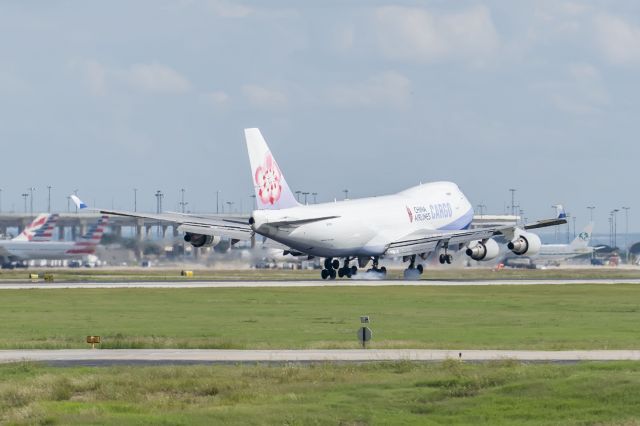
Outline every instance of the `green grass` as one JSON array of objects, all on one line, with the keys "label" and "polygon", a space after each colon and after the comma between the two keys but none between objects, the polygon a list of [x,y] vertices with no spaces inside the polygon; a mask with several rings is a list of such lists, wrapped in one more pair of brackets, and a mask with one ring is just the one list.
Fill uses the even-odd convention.
[{"label": "green grass", "polygon": [[101,335],[105,348],[355,348],[360,315],[370,315],[374,348],[615,349],[640,349],[640,286],[627,285],[580,285],[409,287],[366,287],[145,289],[1,290],[0,295],[0,348],[82,348],[86,335]]},{"label": "green grass", "polygon": [[423,424],[557,424],[570,425],[603,424],[640,425],[640,363],[583,363],[571,365],[523,364],[508,361],[482,364],[464,364],[453,360],[442,363],[382,363],[330,365],[326,364],[269,366],[192,366],[73,368],[53,368],[30,364],[0,365],[0,422],[7,424],[180,424],[188,425],[233,424],[325,425]]},{"label": "green grass", "polygon": [[[0,282],[30,282],[29,273],[53,273],[56,282],[150,281],[201,280],[207,281],[216,280],[278,280],[291,279],[320,281],[320,270],[257,270],[253,269],[231,270],[194,269],[194,278],[184,278],[180,276],[180,269],[133,268],[117,269],[99,268],[95,269],[57,269],[35,268],[26,270],[0,270]],[[541,270],[513,269],[507,269],[495,271],[490,268],[474,268],[428,267],[421,279],[430,280],[489,280],[518,279],[579,279],[600,278],[605,279],[640,278],[640,269],[621,269],[598,267],[579,269],[567,269],[553,268]],[[402,279],[402,269],[389,269],[388,279]],[[188,265],[185,269],[191,269]]]}]

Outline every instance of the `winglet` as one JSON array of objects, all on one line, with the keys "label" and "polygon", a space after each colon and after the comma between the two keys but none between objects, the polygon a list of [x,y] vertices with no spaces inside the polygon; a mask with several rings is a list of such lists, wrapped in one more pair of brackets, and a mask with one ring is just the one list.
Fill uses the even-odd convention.
[{"label": "winglet", "polygon": [[78,197],[74,194],[72,194],[73,195],[70,195],[71,200],[72,200],[78,209],[85,209],[89,207]]},{"label": "winglet", "polygon": [[559,219],[563,219],[567,218],[567,216],[564,208],[562,204],[558,204],[554,206],[552,206],[556,208],[557,218]]}]

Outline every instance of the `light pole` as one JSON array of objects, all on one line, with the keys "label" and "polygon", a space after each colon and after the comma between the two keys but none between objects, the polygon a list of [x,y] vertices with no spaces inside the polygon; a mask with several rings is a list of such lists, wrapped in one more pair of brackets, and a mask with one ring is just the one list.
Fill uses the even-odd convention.
[{"label": "light pole", "polygon": [[185,202],[185,189],[183,188],[180,190],[181,194],[181,203],[180,201],[181,211],[183,213],[185,213],[185,208],[188,203]]},{"label": "light pole", "polygon": [[515,216],[515,195],[516,189],[512,188],[508,189],[511,193],[511,215],[514,216]]},{"label": "light pole", "polygon": [[33,192],[34,192],[36,188],[35,187],[31,187],[29,188],[30,196],[30,216],[33,216]]},{"label": "light pole", "polygon": [[257,209],[256,200],[256,196],[255,194],[251,194],[250,196],[249,194],[249,198],[253,198],[252,199],[251,205],[253,210],[255,210]]},{"label": "light pole", "polygon": [[[157,212],[158,214],[162,212],[162,200],[164,196],[164,195],[161,190],[157,190],[155,194],[155,196],[157,200]],[[159,238],[161,235],[161,226],[159,221],[157,227],[157,232]]]},{"label": "light pole", "polygon": [[593,210],[597,207],[593,206],[587,206],[587,209],[591,210],[590,211],[590,222],[593,222]]},{"label": "light pole", "polygon": [[[73,192],[75,193],[73,194],[77,196],[78,192],[78,189],[76,189]],[[75,209],[76,215],[78,212],[78,207],[76,204]]]},{"label": "light pole", "polygon": [[233,201],[227,201],[226,203],[228,206],[228,213],[231,213],[232,211],[232,207],[234,203]]},{"label": "light pole", "polygon": [[318,193],[317,192],[313,192],[311,195],[313,196],[313,203],[316,204],[317,202],[317,197]]},{"label": "light pole", "polygon": [[219,214],[219,197],[220,191],[218,190],[216,190],[216,214]]},{"label": "light pole", "polygon": [[575,240],[576,236],[576,218],[577,217],[573,216],[573,237]]},{"label": "light pole", "polygon": [[26,215],[27,211],[27,198],[29,195],[29,193],[22,193],[21,196],[23,197],[24,203],[24,212]]},{"label": "light pole", "polygon": [[303,192],[299,190],[297,191],[295,191],[296,197],[298,202],[300,202],[300,194]]},{"label": "light pole", "polygon": [[485,216],[484,215],[484,209],[486,209],[486,205],[482,204],[478,204],[477,207],[479,211],[481,217]]},{"label": "light pole", "polygon": [[629,257],[628,248],[628,218],[630,207],[626,206],[627,207],[623,206],[622,208],[625,212],[625,249],[627,253],[627,264],[628,262]]},{"label": "light pole", "polygon": [[344,189],[343,191],[345,195],[344,198],[344,200],[348,200],[348,194],[349,190],[348,189]]},{"label": "light pole", "polygon": [[155,194],[155,196],[157,200],[157,213],[161,213],[162,211],[162,200],[164,196],[164,195],[161,190],[157,190]]},{"label": "light pole", "polygon": [[48,193],[48,207],[47,209],[48,213],[51,213],[51,191],[52,187],[50,184],[48,187],[47,185]]},{"label": "light pole", "polygon": [[619,209],[615,209],[612,211],[613,217],[613,239],[614,247],[617,247],[617,214],[619,211]]},{"label": "light pole", "polygon": [[307,196],[311,193],[309,192],[302,192],[302,193],[304,196],[304,204],[307,205]]},{"label": "light pole", "polygon": [[138,189],[137,188],[133,188],[134,198],[134,212],[137,212],[137,193]]}]

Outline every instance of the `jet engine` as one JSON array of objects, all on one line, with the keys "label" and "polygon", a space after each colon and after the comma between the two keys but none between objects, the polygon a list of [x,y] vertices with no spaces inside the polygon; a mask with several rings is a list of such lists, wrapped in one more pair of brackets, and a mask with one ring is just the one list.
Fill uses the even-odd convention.
[{"label": "jet engine", "polygon": [[221,238],[217,236],[213,236],[209,235],[186,232],[184,236],[184,241],[189,243],[193,246],[197,248],[204,247],[213,247],[219,244],[221,240]]},{"label": "jet engine", "polygon": [[540,250],[542,244],[540,239],[538,235],[531,233],[525,232],[521,232],[518,237],[508,243],[507,248],[517,255],[533,255],[537,254]]},{"label": "jet engine", "polygon": [[496,241],[492,239],[477,242],[473,247],[467,247],[466,254],[474,260],[479,261],[486,261],[491,260],[497,257],[499,253],[499,247]]}]

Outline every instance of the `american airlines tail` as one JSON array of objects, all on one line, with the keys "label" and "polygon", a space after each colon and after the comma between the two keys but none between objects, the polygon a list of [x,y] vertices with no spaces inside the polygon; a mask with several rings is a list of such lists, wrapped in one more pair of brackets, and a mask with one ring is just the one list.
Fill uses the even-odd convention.
[{"label": "american airlines tail", "polygon": [[590,222],[578,235],[570,244],[571,249],[577,249],[584,248],[588,247],[591,239],[594,223]]},{"label": "american airlines tail", "polygon": [[252,172],[252,176],[258,209],[268,209],[275,210],[295,207],[299,205],[288,185],[275,159],[271,153],[259,129],[257,128],[249,128],[244,130],[246,141]]},{"label": "american airlines tail", "polygon": [[94,254],[96,247],[100,242],[104,233],[108,220],[108,216],[104,215],[98,220],[98,222],[90,226],[86,233],[77,241],[75,243],[71,249],[67,250],[66,254]]},{"label": "american airlines tail", "polygon": [[50,214],[44,213],[38,215],[31,224],[26,227],[20,234],[13,239],[13,241],[49,241],[52,237],[54,228],[59,216],[58,214]]}]

